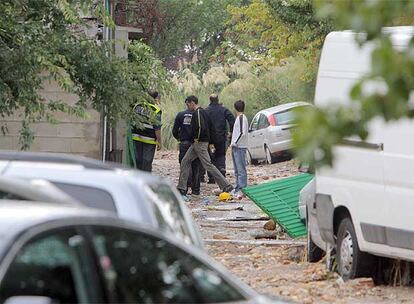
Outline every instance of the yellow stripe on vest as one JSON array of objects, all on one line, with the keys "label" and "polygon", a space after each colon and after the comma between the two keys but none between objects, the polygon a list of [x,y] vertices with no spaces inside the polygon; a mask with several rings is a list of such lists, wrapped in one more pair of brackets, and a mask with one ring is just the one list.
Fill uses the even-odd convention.
[{"label": "yellow stripe on vest", "polygon": [[157,143],[155,139],[150,137],[143,136],[139,134],[132,134],[132,138],[133,140],[142,142],[148,144],[152,144],[156,145]]}]

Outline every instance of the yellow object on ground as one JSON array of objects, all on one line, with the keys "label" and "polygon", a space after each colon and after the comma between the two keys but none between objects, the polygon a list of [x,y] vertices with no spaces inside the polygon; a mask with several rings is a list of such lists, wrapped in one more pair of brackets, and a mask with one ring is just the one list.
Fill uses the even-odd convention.
[{"label": "yellow object on ground", "polygon": [[232,197],[230,193],[226,192],[221,192],[223,193],[220,193],[219,197],[219,201],[228,201],[232,199]]}]

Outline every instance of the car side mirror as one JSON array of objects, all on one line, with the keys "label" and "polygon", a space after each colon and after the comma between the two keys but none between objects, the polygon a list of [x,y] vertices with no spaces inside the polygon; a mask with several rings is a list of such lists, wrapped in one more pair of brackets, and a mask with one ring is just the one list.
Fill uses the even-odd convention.
[{"label": "car side mirror", "polygon": [[57,303],[51,299],[52,298],[41,296],[12,296],[14,297],[7,298],[5,302],[3,303],[8,304],[24,304],[28,303],[35,304],[52,304]]}]

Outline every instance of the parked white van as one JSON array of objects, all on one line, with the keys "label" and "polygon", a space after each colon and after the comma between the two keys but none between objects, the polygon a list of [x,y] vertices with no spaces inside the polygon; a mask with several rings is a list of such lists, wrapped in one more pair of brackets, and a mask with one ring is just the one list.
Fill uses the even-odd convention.
[{"label": "parked white van", "polygon": [[[321,250],[311,250],[318,247],[326,251],[328,243],[335,249],[337,260],[338,270],[344,279],[348,279],[360,276],[372,276],[379,256],[414,261],[414,122],[407,119],[387,124],[380,118],[369,124],[370,135],[365,142],[351,137],[345,140],[343,145],[335,147],[336,160],[333,167],[316,170],[315,185],[315,200],[307,200],[307,216],[310,253],[309,260],[314,261],[321,257]],[[372,43],[360,48],[355,41],[355,33],[348,31],[330,33],[325,40],[320,61],[315,96],[315,106],[324,106],[335,102],[350,103],[349,92],[354,84],[371,69],[371,53],[374,47]],[[392,27],[383,30],[391,35],[394,47],[404,49],[414,34],[414,27]],[[382,89],[380,85],[374,84],[368,90]]]}]

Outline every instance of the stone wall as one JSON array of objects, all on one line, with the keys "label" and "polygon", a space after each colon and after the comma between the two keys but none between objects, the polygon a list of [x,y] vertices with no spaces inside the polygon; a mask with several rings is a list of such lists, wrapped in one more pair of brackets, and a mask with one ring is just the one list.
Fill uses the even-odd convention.
[{"label": "stone wall", "polygon": [[[66,153],[82,155],[99,159],[102,157],[101,138],[101,122],[100,113],[90,109],[88,119],[79,118],[62,113],[56,113],[55,116],[60,122],[59,124],[51,124],[45,121],[41,121],[32,125],[32,129],[35,133],[35,139],[29,151],[62,153]],[[0,133],[0,149],[13,150],[20,150],[19,137],[19,132],[21,127],[22,117],[19,113],[15,114],[0,122],[0,126],[6,126],[9,132],[5,135]],[[52,81],[47,81],[43,84],[43,88],[39,93],[47,100],[60,100],[72,105],[77,101],[77,95],[66,93],[60,89],[56,82]]]}]

